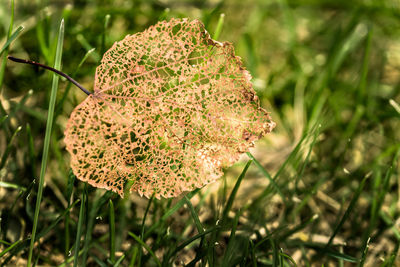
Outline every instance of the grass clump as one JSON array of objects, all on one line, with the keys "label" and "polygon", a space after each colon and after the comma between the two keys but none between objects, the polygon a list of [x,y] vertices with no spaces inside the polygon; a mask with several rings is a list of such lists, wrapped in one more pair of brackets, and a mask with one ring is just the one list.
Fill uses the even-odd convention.
[{"label": "grass clump", "polygon": [[[399,181],[400,123],[399,102],[400,60],[398,35],[400,10],[393,1],[380,2],[362,1],[256,1],[188,2],[184,4],[168,2],[112,2],[96,0],[65,5],[21,3],[8,2],[0,7],[0,42],[2,87],[0,117],[0,212],[0,265],[81,266],[169,266],[173,265],[220,266],[397,266],[400,235],[398,228],[399,212]],[[225,175],[219,182],[176,199],[145,199],[133,194],[123,199],[113,193],[93,188],[77,181],[70,171],[63,138],[66,121],[74,107],[86,96],[61,79],[59,86],[50,84],[52,75],[40,69],[4,62],[8,54],[37,61],[63,70],[88,88],[92,88],[95,70],[104,51],[126,35],[141,31],[160,20],[172,17],[187,17],[203,21],[207,29],[221,40],[232,41],[253,77],[252,81],[263,107],[272,111],[271,116],[278,124],[273,133],[258,142],[243,161],[225,171]],[[64,43],[59,38],[60,22],[63,17],[65,21]],[[53,116],[52,131],[46,123],[48,116]]]}]

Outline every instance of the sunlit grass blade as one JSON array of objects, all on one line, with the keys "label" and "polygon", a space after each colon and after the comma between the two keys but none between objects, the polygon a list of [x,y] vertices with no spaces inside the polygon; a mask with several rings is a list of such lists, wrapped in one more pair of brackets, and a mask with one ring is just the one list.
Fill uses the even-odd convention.
[{"label": "sunlit grass blade", "polygon": [[265,169],[254,157],[250,152],[247,152],[248,157],[251,159],[260,171],[269,181],[271,183],[273,187],[280,196],[283,202],[286,204],[286,199],[284,195],[277,184],[271,176]]},{"label": "sunlit grass blade", "polygon": [[105,17],[104,22],[104,26],[101,38],[101,51],[100,49],[101,54],[104,54],[106,47],[106,36],[107,30],[109,26],[109,23],[111,16],[112,15],[108,14]]},{"label": "sunlit grass blade", "polygon": [[225,15],[226,14],[222,13],[219,18],[216,29],[215,30],[214,34],[212,38],[215,40],[219,40],[218,39],[222,31],[222,29],[224,22]]},{"label": "sunlit grass blade", "polygon": [[285,253],[283,253],[282,251],[278,254],[282,257],[280,258],[281,260],[281,265],[284,266],[290,266],[289,264],[285,264],[284,262],[284,258],[285,259],[289,260],[292,265],[297,267],[297,265],[295,261],[292,257]]},{"label": "sunlit grass blade", "polygon": [[91,54],[93,58],[96,62],[99,62],[101,59],[101,55],[97,52],[94,49],[94,48],[87,40],[82,34],[79,34],[75,37],[82,46],[84,48],[88,51],[92,51]]},{"label": "sunlit grass blade", "polygon": [[136,259],[138,254],[139,248],[139,246],[135,246],[137,245],[133,246],[132,245],[131,255],[131,259],[129,265],[129,267],[133,267],[137,265],[134,264],[136,263]]},{"label": "sunlit grass blade", "polygon": [[19,26],[12,34],[0,50],[0,56],[5,50],[6,52],[6,50],[9,46],[18,36],[24,29],[24,27],[23,26]]},{"label": "sunlit grass blade", "polygon": [[370,26],[370,28],[367,35],[366,42],[366,46],[362,66],[359,84],[358,87],[357,103],[358,105],[362,105],[365,100],[365,98],[367,82],[369,67],[371,50],[372,38],[373,34],[373,30]]},{"label": "sunlit grass blade", "polygon": [[371,238],[368,238],[365,246],[362,252],[362,253],[359,264],[358,266],[361,267],[363,267],[365,262],[369,247],[370,239]]},{"label": "sunlit grass blade", "polygon": [[[296,157],[300,150],[303,143],[306,139],[308,134],[304,134],[300,140],[298,142],[295,147],[289,155],[273,177],[272,180],[275,181],[281,174],[288,164]],[[258,206],[259,203],[272,192],[273,186],[271,183],[253,200],[252,206]]]},{"label": "sunlit grass blade", "polygon": [[161,263],[157,257],[148,245],[145,243],[137,236],[131,232],[129,232],[129,235],[134,238],[137,242],[147,250],[154,260],[156,262],[157,266],[161,267]]},{"label": "sunlit grass blade", "polygon": [[246,164],[242,172],[238,178],[232,191],[224,208],[221,221],[222,221],[221,225],[225,225],[227,222],[228,214],[231,209],[235,198],[241,183],[248,169],[253,161],[251,160],[249,160]]},{"label": "sunlit grass blade", "polygon": [[113,266],[113,267],[117,267],[120,266],[120,265],[125,258],[125,254],[123,254],[115,263]]},{"label": "sunlit grass blade", "polygon": [[6,188],[10,188],[19,190],[24,191],[26,190],[26,188],[17,184],[6,182],[0,181],[0,187]]},{"label": "sunlit grass blade", "polygon": [[[39,184],[36,202],[35,212],[32,233],[31,243],[30,245],[27,266],[30,267],[31,265],[32,258],[36,232],[37,228],[41,201],[43,192],[44,178],[46,170],[47,165],[49,148],[51,136],[55,103],[57,94],[59,76],[54,73],[48,113],[48,117],[46,126],[46,130],[44,143],[42,160],[41,169],[39,180]],[[60,24],[58,39],[54,68],[60,69],[61,65],[62,49],[63,45],[64,33],[64,21],[62,20]]]},{"label": "sunlit grass blade", "polygon": [[390,98],[389,103],[394,109],[398,114],[399,116],[400,114],[400,106],[395,100],[391,99]]},{"label": "sunlit grass blade", "polygon": [[85,210],[87,199],[87,184],[85,184],[85,187],[82,193],[82,197],[79,214],[77,226],[75,243],[74,252],[74,260],[73,265],[74,267],[78,266],[79,260],[79,252],[82,230],[83,223],[85,219]]},{"label": "sunlit grass blade", "polygon": [[163,12],[159,15],[158,21],[166,20],[168,15],[169,15],[170,11],[170,8],[165,8]]},{"label": "sunlit grass blade", "polygon": [[191,213],[193,220],[198,231],[200,233],[204,232],[204,228],[200,221],[200,220],[190,200],[185,196],[182,198],[184,198],[189,209]]},{"label": "sunlit grass blade", "polygon": [[0,253],[0,258],[4,256],[5,254],[11,250],[21,242],[21,240],[19,240],[15,242],[12,244],[8,246],[10,247],[8,247],[1,252]]},{"label": "sunlit grass blade", "polygon": [[295,185],[296,183],[296,189],[297,187],[298,182],[303,176],[305,168],[308,164],[310,159],[310,156],[318,137],[319,137],[321,125],[318,125],[314,131],[313,138],[311,143],[309,146],[307,154],[305,159],[304,160],[296,178]]}]

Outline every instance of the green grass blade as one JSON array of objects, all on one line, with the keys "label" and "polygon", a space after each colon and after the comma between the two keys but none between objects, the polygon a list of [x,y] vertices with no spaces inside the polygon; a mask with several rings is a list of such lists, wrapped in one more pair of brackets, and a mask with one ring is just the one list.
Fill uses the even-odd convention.
[{"label": "green grass blade", "polygon": [[[57,226],[60,221],[79,201],[75,201],[71,206],[62,212],[62,214],[57,217],[48,227],[44,229],[36,235],[35,240],[36,238],[35,242],[41,238],[46,235]],[[31,237],[26,239],[14,247],[11,252],[9,257],[2,262],[2,266],[7,266],[7,264],[11,259],[13,257],[21,251],[30,246],[31,241]],[[28,191],[24,191],[23,198],[26,198],[29,193],[29,186],[27,190]],[[32,185],[33,187],[33,182]]]},{"label": "green grass blade", "polygon": [[[177,202],[174,206],[167,210],[161,218],[151,227],[149,229],[144,236],[143,240],[146,240],[149,235],[156,229],[169,217],[182,207],[186,202],[186,200],[182,198],[181,200]],[[199,191],[199,189],[195,189],[195,190],[191,192],[186,195],[187,198],[190,199]]]},{"label": "green grass blade", "polygon": [[[393,170],[398,162],[398,157],[400,153],[400,149],[398,146],[394,156],[391,164],[386,171],[384,179],[380,182],[380,186],[373,200],[371,211],[371,216],[369,222],[368,228],[364,233],[362,249],[363,253],[367,250],[371,234],[376,226],[379,216],[379,211],[381,210],[385,196],[388,194],[390,182],[390,178],[392,177]],[[360,266],[362,266],[360,262]]]},{"label": "green grass blade", "polygon": [[22,240],[19,240],[15,242],[11,245],[5,249],[1,252],[0,253],[0,258],[2,257],[8,252],[18,245],[21,241]]},{"label": "green grass blade", "polygon": [[132,267],[137,266],[135,264],[139,249],[139,247],[137,246],[132,246],[131,253],[132,256],[131,257],[130,264],[129,262],[129,267]]},{"label": "green grass blade", "polygon": [[113,267],[117,267],[120,266],[120,265],[125,258],[125,254],[123,254],[115,263],[113,266]]},{"label": "green grass blade", "polygon": [[223,211],[222,218],[222,224],[220,225],[224,225],[226,223],[228,216],[228,214],[231,209],[235,198],[241,183],[248,169],[253,161],[251,160],[249,161],[248,161],[239,177],[238,178],[234,187],[230,195]]},{"label": "green grass blade", "polygon": [[24,29],[24,27],[23,26],[19,26],[12,34],[7,40],[6,42],[0,50],[0,55],[5,51],[7,50],[10,45],[19,35]]},{"label": "green grass blade", "polygon": [[6,182],[0,181],[0,187],[5,188],[10,188],[19,190],[24,191],[26,190],[26,188],[17,184]]},{"label": "green grass blade", "polygon": [[191,213],[193,220],[198,231],[200,233],[204,232],[204,228],[202,224],[201,223],[196,211],[195,210],[190,200],[185,196],[182,198],[184,198],[189,209]]},{"label": "green grass blade", "polygon": [[248,157],[251,159],[263,175],[267,178],[281,198],[282,200],[285,204],[286,206],[287,202],[286,199],[284,195],[277,184],[267,171],[265,169],[255,158],[250,152],[247,152]]},{"label": "green grass blade", "polygon": [[101,55],[94,50],[92,49],[94,49],[91,45],[87,40],[84,35],[80,34],[79,33],[76,37],[76,38],[81,45],[88,51],[92,51],[92,56],[95,61],[98,62],[101,60]]},{"label": "green grass blade", "polygon": [[[357,258],[344,254],[328,248],[324,248],[326,247],[322,245],[317,243],[308,242],[300,243],[306,247],[313,249],[319,253],[323,254],[327,256],[341,260],[348,262],[354,263],[358,263],[359,262]],[[297,246],[300,244],[297,242],[292,243],[297,245],[295,246]]]},{"label": "green grass blade", "polygon": [[170,257],[172,257],[177,253],[183,249],[191,243],[200,238],[202,238],[206,235],[215,231],[221,227],[218,226],[214,226],[188,239],[183,242],[177,247],[174,250],[170,255]]},{"label": "green grass blade", "polygon": [[132,237],[142,246],[147,250],[154,260],[156,262],[157,266],[161,267],[161,263],[149,246],[145,243],[137,236],[131,232],[127,233]]},{"label": "green grass blade", "polygon": [[289,230],[281,235],[279,237],[280,240],[286,240],[287,238],[300,231],[312,223],[320,217],[316,214],[304,222],[293,228],[294,229]]},{"label": "green grass blade", "polygon": [[240,209],[236,214],[231,231],[231,235],[230,235],[226,251],[225,252],[223,259],[222,264],[223,267],[228,266],[230,266],[230,260],[232,259],[233,253],[233,245],[235,241],[236,233],[237,226],[239,218],[241,214]]},{"label": "green grass blade", "polygon": [[[140,236],[142,239],[144,238],[145,226],[146,219],[151,205],[154,199],[154,193],[149,200],[147,205],[146,208],[142,221],[141,228],[141,232]],[[138,261],[138,266],[142,265],[141,264],[142,250],[140,245],[139,243],[137,255]]]},{"label": "green grass blade", "polygon": [[365,246],[362,252],[361,258],[358,266],[361,267],[363,267],[365,262],[366,257],[368,252],[370,240],[370,238],[368,238]]},{"label": "green grass blade", "polygon": [[[272,180],[275,181],[281,174],[286,167],[295,157],[299,152],[304,141],[306,140],[307,136],[305,133],[300,140],[298,142],[295,147],[289,155],[273,177]],[[271,193],[271,188],[274,186],[271,184],[269,184],[255,199],[252,204],[252,206],[258,206],[259,203],[270,193]]]},{"label": "green grass blade", "polygon": [[109,24],[109,23],[111,16],[112,15],[108,14],[105,17],[104,22],[104,26],[101,38],[101,51],[100,49],[101,54],[104,54],[106,50],[106,35]]},{"label": "green grass blade", "polygon": [[[59,76],[57,74],[53,74],[53,80],[51,94],[48,112],[48,117],[47,121],[43,152],[42,160],[41,169],[39,180],[39,185],[36,202],[35,212],[32,233],[31,243],[30,245],[27,266],[30,267],[31,265],[34,244],[38,221],[41,200],[43,191],[44,179],[46,169],[47,165],[49,148],[51,136],[53,121],[54,110],[57,93]],[[60,24],[56,54],[54,68],[60,69],[61,65],[62,49],[63,45],[64,33],[64,21],[62,20]]]},{"label": "green grass blade", "polygon": [[9,112],[8,117],[4,120],[0,122],[0,127],[3,127],[4,122],[5,123],[15,116],[15,115],[25,104],[29,97],[31,97],[33,93],[33,90],[29,90],[27,94],[25,94],[21,100],[16,104],[15,105],[11,111]]},{"label": "green grass blade", "polygon": [[28,122],[26,125],[26,130],[28,142],[28,149],[29,163],[31,167],[31,174],[34,178],[36,171],[36,164],[35,151],[33,137],[30,124]]},{"label": "green grass blade", "polygon": [[5,166],[8,156],[11,150],[12,146],[14,142],[13,142],[18,133],[21,131],[22,127],[20,125],[15,131],[12,136],[8,144],[7,145],[6,149],[3,154],[1,158],[0,165],[0,170]]},{"label": "green grass blade", "polygon": [[[11,0],[11,15],[9,27],[7,36],[7,40],[5,44],[0,51],[0,56],[4,53],[0,67],[0,92],[2,92],[3,83],[5,72],[7,62],[7,58],[9,50],[9,46],[11,43],[19,34],[22,30],[23,28],[21,25],[12,35],[12,31],[14,22],[14,0]],[[2,114],[3,115],[7,114],[1,102],[0,103],[0,110]]]},{"label": "green grass blade", "polygon": [[109,257],[112,264],[116,263],[115,262],[115,214],[114,205],[111,199],[109,201],[109,220],[110,242],[110,257]]},{"label": "green grass blade", "polygon": [[87,200],[87,184],[85,184],[85,187],[82,193],[82,199],[80,207],[78,222],[77,227],[75,243],[74,252],[74,260],[73,265],[74,267],[78,266],[79,257],[79,253],[80,243],[82,232],[82,228],[85,216],[85,213],[84,213]]},{"label": "green grass blade", "polygon": [[292,257],[285,253],[281,252],[279,254],[281,257],[281,264],[284,266],[288,266],[288,264],[284,264],[284,263],[283,259],[285,258],[289,260],[293,266],[297,266],[296,262],[295,261]]},{"label": "green grass blade", "polygon": [[168,15],[169,15],[170,11],[170,8],[165,8],[161,14],[159,15],[158,20],[159,21],[166,20]]},{"label": "green grass blade", "polygon": [[[68,203],[68,207],[71,205],[73,188],[76,177],[73,173],[71,169],[68,176],[67,188],[66,195],[66,199]],[[70,233],[69,228],[70,214],[68,213],[66,214],[65,223],[65,236],[64,240],[65,244],[65,250],[64,252],[66,256],[69,254],[70,244]]]},{"label": "green grass blade", "polygon": [[88,252],[92,239],[92,234],[97,214],[100,208],[105,205],[113,194],[111,191],[107,191],[96,201],[94,202],[93,207],[90,208],[89,216],[87,222],[85,238],[83,250],[82,255],[82,264],[85,265],[86,263]]},{"label": "green grass blade", "polygon": [[222,31],[222,26],[223,28],[225,14],[223,13],[221,14],[220,14],[216,29],[215,30],[214,34],[212,38],[215,40],[219,40],[218,39]]},{"label": "green grass blade", "polygon": [[[400,242],[398,239],[397,242],[392,252],[387,261],[387,266],[392,267],[392,266],[396,266],[397,265],[396,263],[396,257],[397,257],[400,246]],[[394,265],[395,263],[396,265]]]},{"label": "green grass blade", "polygon": [[360,195],[363,190],[365,184],[369,176],[370,175],[366,175],[358,187],[348,207],[339,223],[336,226],[326,246],[329,247],[332,243],[334,238],[341,228],[345,222],[348,218],[355,207],[355,205],[358,200]]},{"label": "green grass blade", "polygon": [[0,92],[2,87],[4,77],[5,69],[7,61],[8,51],[9,51],[8,47],[11,42],[10,40],[11,38],[14,21],[14,0],[11,0],[11,15],[9,27],[7,37],[7,41],[6,43],[0,51],[0,55],[2,54],[5,49],[6,51],[6,52],[1,63],[0,70]]}]

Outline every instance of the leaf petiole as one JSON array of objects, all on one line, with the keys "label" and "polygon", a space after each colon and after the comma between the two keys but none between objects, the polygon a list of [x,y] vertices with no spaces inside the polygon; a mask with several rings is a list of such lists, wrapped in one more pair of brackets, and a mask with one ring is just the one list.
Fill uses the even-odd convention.
[{"label": "leaf petiole", "polygon": [[68,80],[75,85],[85,93],[88,95],[89,95],[93,94],[86,89],[80,84],[68,75],[56,69],[43,64],[28,60],[17,58],[16,58],[12,56],[8,56],[8,59],[15,62],[20,63],[28,64],[41,67],[45,69],[49,70],[59,75],[64,77]]}]

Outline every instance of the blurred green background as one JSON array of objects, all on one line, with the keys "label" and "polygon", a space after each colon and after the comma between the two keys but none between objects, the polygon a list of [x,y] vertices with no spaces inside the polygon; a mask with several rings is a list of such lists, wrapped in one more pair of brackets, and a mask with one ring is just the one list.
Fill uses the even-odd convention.
[{"label": "blurred green background", "polygon": [[[1,212],[0,263],[7,266],[26,264],[32,227],[51,87],[52,74],[42,69],[6,61],[7,54],[54,66],[60,20],[64,17],[65,27],[61,69],[92,91],[95,71],[104,52],[115,42],[130,34],[142,31],[158,21],[174,17],[200,19],[212,35],[222,26],[218,41],[231,41],[253,78],[252,82],[263,107],[269,111],[277,126],[272,133],[256,143],[255,148],[237,164],[227,170],[223,179],[190,195],[193,207],[185,197],[169,200],[149,200],[133,194],[127,200],[75,180],[69,168],[69,157],[64,149],[63,134],[67,120],[73,108],[85,98],[84,94],[64,80],[60,81],[56,102],[48,163],[38,225],[38,238],[33,250],[33,262],[41,266],[72,266],[77,251],[80,256],[76,264],[92,266],[162,266],[191,264],[195,266],[334,266],[398,266],[400,193],[399,183],[400,121],[400,2],[396,0],[371,0],[335,1],[331,0],[211,1],[39,1],[17,0],[15,4],[15,13],[11,33],[25,27],[1,54],[0,77],[1,99],[0,122],[0,208]],[[0,5],[0,49],[6,43],[12,15],[11,1],[1,0]],[[249,168],[244,167],[249,158],[254,159]],[[242,179],[238,178],[243,170],[248,171]]]}]

